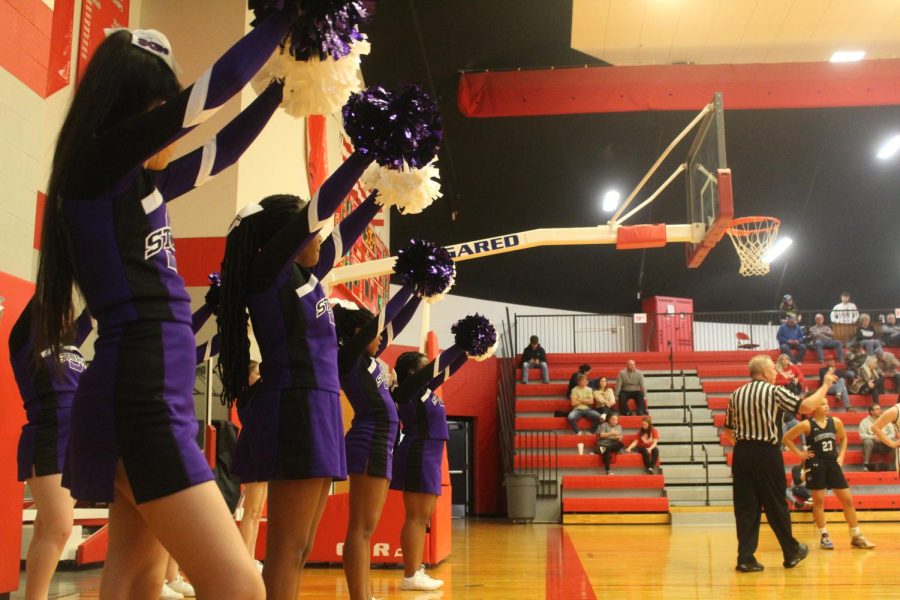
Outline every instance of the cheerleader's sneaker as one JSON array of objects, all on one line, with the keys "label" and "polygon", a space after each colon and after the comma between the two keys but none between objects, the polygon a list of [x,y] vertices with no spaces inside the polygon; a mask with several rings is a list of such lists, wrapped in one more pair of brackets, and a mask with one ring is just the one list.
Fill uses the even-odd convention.
[{"label": "cheerleader's sneaker", "polygon": [[160,600],[181,600],[185,597],[183,595],[169,588],[167,584],[163,583],[160,598]]},{"label": "cheerleader's sneaker", "polygon": [[195,591],[192,585],[184,580],[183,576],[179,575],[176,579],[166,582],[166,586],[171,590],[185,597],[195,597],[196,595]]},{"label": "cheerleader's sneaker", "polygon": [[401,582],[401,590],[408,591],[431,591],[436,590],[443,585],[443,581],[432,578],[420,570],[410,577],[404,577]]}]

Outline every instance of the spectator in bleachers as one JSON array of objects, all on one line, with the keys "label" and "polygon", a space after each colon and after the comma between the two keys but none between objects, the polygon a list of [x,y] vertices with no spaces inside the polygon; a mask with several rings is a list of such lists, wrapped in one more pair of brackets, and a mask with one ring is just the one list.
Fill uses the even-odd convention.
[{"label": "spectator in bleachers", "polygon": [[782,353],[789,355],[791,361],[799,365],[802,361],[807,349],[803,341],[805,337],[803,330],[797,323],[796,319],[789,316],[785,321],[778,329],[776,336]]},{"label": "spectator in bleachers", "polygon": [[859,343],[854,341],[851,344],[845,356],[845,360],[847,367],[845,373],[845,377],[848,381],[852,382],[860,368],[863,366],[868,357],[863,347]]},{"label": "spectator in bleachers", "polygon": [[617,413],[612,413],[604,423],[600,427],[600,431],[598,441],[598,451],[601,455],[606,474],[610,475],[610,466],[614,455],[624,447],[623,440],[623,431],[622,426],[618,424],[619,418]]},{"label": "spectator in bleachers", "polygon": [[806,485],[806,479],[805,462],[791,468],[792,480],[792,485],[787,488],[786,492],[786,496],[789,502],[793,504],[795,509],[801,509],[812,505],[811,494]]},{"label": "spectator in bleachers", "polygon": [[873,355],[882,350],[882,346],[881,342],[878,338],[877,333],[871,323],[871,319],[868,314],[864,313],[860,315],[858,325],[856,331],[855,341],[859,342],[869,355]]},{"label": "spectator in bleachers", "polygon": [[549,383],[549,372],[545,350],[539,343],[538,336],[532,335],[528,346],[523,350],[522,357],[522,383],[527,385],[528,381],[529,370],[534,367],[539,367],[542,375],[542,381],[545,385]]},{"label": "spectator in bleachers", "polygon": [[879,404],[879,395],[885,393],[882,373],[878,366],[878,362],[876,356],[869,356],[863,365],[858,371],[854,380],[850,387],[850,392],[854,394],[871,395],[873,404]]},{"label": "spectator in bleachers", "polygon": [[567,417],[569,423],[575,433],[578,434],[584,433],[578,429],[578,422],[581,418],[585,418],[592,423],[591,433],[596,433],[601,420],[601,415],[592,408],[594,403],[593,398],[593,391],[587,385],[587,375],[581,374],[576,381],[576,386],[570,391],[570,400],[572,408]]},{"label": "spectator in bleachers", "polygon": [[900,360],[890,352],[882,351],[876,353],[877,362],[885,380],[890,379],[894,381],[894,391],[900,393],[900,373],[897,372],[900,367]]},{"label": "spectator in bleachers", "polygon": [[597,384],[597,388],[593,391],[594,405],[594,410],[601,414],[601,419],[606,419],[615,411],[616,401],[613,391],[608,385],[607,377],[600,377]]},{"label": "spectator in bleachers", "polygon": [[895,347],[900,347],[900,326],[898,326],[895,314],[889,312],[886,317],[886,321],[882,326],[882,341],[884,346]]},{"label": "spectator in bleachers", "polygon": [[653,474],[659,460],[659,452],[658,445],[659,435],[657,429],[652,426],[652,422],[650,416],[645,416],[641,421],[641,427],[635,438],[624,450],[624,452],[630,452],[636,447],[638,452],[641,454],[647,474]]},{"label": "spectator in bleachers", "polygon": [[[876,419],[872,426],[872,431],[880,442],[886,446],[896,451],[900,446],[900,403],[895,405],[883,411],[880,416]],[[893,431],[893,435],[889,434]]]},{"label": "spectator in bleachers", "polygon": [[576,372],[571,375],[568,385],[566,393],[566,398],[569,398],[572,390],[577,384],[577,380],[580,375],[589,375],[592,369],[591,365],[587,364],[582,364]]},{"label": "spectator in bleachers", "polygon": [[793,316],[798,323],[803,319],[800,313],[799,308],[791,294],[785,294],[781,303],[779,306],[780,316],[780,320],[783,324],[789,316]]},{"label": "spectator in bleachers", "polygon": [[647,415],[646,400],[646,391],[643,373],[637,369],[634,360],[628,360],[625,368],[620,371],[617,376],[616,384],[619,406],[619,412],[624,415],[629,415],[628,399],[634,399],[636,406],[635,414],[642,415]]},{"label": "spectator in bleachers", "polygon": [[841,341],[834,339],[833,329],[824,322],[824,315],[820,313],[815,315],[815,324],[809,327],[808,332],[808,337],[817,355],[819,364],[824,362],[824,349],[834,349],[837,356],[837,362],[843,362],[843,347]]},{"label": "spectator in bleachers", "polygon": [[850,411],[850,403],[846,380],[845,381],[846,372],[836,368],[834,358],[829,357],[826,362],[825,366],[819,370],[820,385],[824,384],[824,379],[825,375],[830,369],[834,369],[834,373],[838,378],[836,382],[830,386],[827,393],[836,396],[841,400],[846,411]]},{"label": "spectator in bleachers", "polygon": [[[784,434],[795,426],[800,422],[797,418],[796,413],[785,412],[783,413],[782,432],[782,436]],[[799,439],[801,447],[805,446],[806,442],[805,436],[801,433]]]},{"label": "spectator in bleachers", "polygon": [[[860,422],[858,428],[859,434],[863,444],[863,460],[866,470],[871,471],[880,471],[882,464],[873,464],[871,461],[871,456],[873,452],[892,455],[896,451],[879,440],[874,432],[873,427],[878,420],[882,413],[880,405],[871,405],[868,410],[868,416]],[[882,429],[883,433],[891,440],[897,439],[897,431],[893,423],[887,423]],[[892,460],[890,465],[884,465],[888,471],[893,467],[894,460]]]},{"label": "spectator in bleachers", "polygon": [[776,374],[775,385],[786,387],[793,393],[797,395],[802,395],[804,388],[804,376],[799,367],[791,363],[791,357],[787,354],[781,354],[775,363]]},{"label": "spectator in bleachers", "polygon": [[848,324],[853,324],[857,322],[859,315],[856,305],[851,300],[850,292],[843,292],[841,295],[841,302],[834,306],[830,316],[831,323]]}]

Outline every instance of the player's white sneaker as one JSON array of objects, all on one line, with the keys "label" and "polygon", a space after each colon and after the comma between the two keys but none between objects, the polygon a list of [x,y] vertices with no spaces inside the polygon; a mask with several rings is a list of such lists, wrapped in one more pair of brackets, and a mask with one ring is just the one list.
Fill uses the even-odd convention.
[{"label": "player's white sneaker", "polygon": [[424,571],[420,570],[410,577],[404,577],[401,582],[401,590],[431,591],[436,590],[443,585],[443,581],[438,579],[434,579],[428,576]]}]

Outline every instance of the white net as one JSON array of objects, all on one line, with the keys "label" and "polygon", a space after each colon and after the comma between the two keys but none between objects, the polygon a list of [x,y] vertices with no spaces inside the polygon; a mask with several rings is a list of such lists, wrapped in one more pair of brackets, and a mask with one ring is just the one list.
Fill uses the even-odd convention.
[{"label": "white net", "polygon": [[775,242],[780,225],[780,220],[772,217],[744,217],[733,220],[727,232],[740,258],[740,268],[739,273],[743,276],[760,276],[768,274],[770,270],[769,263],[763,261],[762,258]]}]

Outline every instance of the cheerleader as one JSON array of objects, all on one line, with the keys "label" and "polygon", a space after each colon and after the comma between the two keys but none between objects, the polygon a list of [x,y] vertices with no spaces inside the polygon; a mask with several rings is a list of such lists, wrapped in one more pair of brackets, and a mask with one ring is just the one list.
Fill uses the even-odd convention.
[{"label": "cheerleader", "polygon": [[37,511],[33,535],[27,551],[25,592],[27,600],[47,599],[53,574],[72,529],[74,501],[61,482],[64,461],[69,438],[71,405],[85,364],[80,348],[92,329],[91,317],[86,310],[75,320],[73,328],[60,336],[61,350],[59,354],[41,351],[39,360],[35,360],[35,349],[31,323],[34,301],[33,297],[11,329],[9,340],[9,353],[12,369],[26,411],[26,422],[23,426],[18,445],[18,480],[27,483],[34,499]]},{"label": "cheerleader", "polygon": [[420,568],[427,525],[441,491],[441,468],[445,444],[449,436],[444,402],[433,392],[466,362],[469,354],[482,359],[490,355],[497,336],[493,326],[482,317],[475,315],[462,320],[452,327],[457,342],[429,363],[425,355],[418,352],[407,352],[400,355],[395,364],[398,385],[394,392],[394,398],[398,405],[403,437],[394,454],[393,477],[389,488],[402,491],[406,515],[401,534],[401,545],[404,562],[404,577],[401,582],[401,590],[434,591],[444,585],[442,580],[431,578]]},{"label": "cheerleader", "polygon": [[189,298],[177,269],[166,204],[236,161],[281,102],[281,85],[273,84],[205,146],[169,163],[173,143],[237,93],[270,56],[296,19],[296,7],[274,13],[230,49],[190,87],[182,92],[175,74],[171,47],[163,34],[150,30],[116,30],[99,46],[77,88],[57,141],[47,193],[35,312],[37,347],[59,354],[61,332],[68,330],[73,285],[77,285],[99,326],[94,359],[82,378],[73,404],[71,438],[63,481],[75,498],[110,503],[109,546],[99,598],[158,598],[165,562],[164,545],[185,568],[201,598],[263,598],[264,592],[258,573],[246,553],[196,440],[197,425],[193,409],[194,345]]},{"label": "cheerleader", "polygon": [[[375,157],[363,139],[351,156],[324,183],[309,203],[291,195],[274,195],[240,210],[227,237],[222,269],[223,285],[219,330],[223,343],[219,361],[225,398],[237,398],[247,390],[246,366],[249,362],[248,315],[262,355],[260,384],[252,400],[235,452],[234,469],[243,482],[269,481],[266,560],[263,574],[268,600],[296,599],[299,592],[301,571],[310,552],[332,481],[347,479],[337,366],[337,342],[332,309],[319,281],[332,270],[335,261],[355,242],[378,210],[375,191],[342,222],[327,244],[322,245],[319,232]],[[399,106],[376,115],[372,130],[383,134],[406,108]],[[359,126],[345,108],[345,128]],[[380,106],[392,104],[378,100]]]},{"label": "cheerleader", "polygon": [[[248,482],[244,483],[240,502],[241,516],[239,527],[240,534],[251,557],[253,557],[259,571],[262,572],[263,566],[261,562],[255,559],[255,552],[260,522],[266,501],[268,488],[267,482]],[[248,370],[248,390],[236,400],[235,405],[239,419],[242,425],[247,417],[248,409],[256,389],[256,385],[260,378],[259,363],[251,359]]]},{"label": "cheerleader", "polygon": [[338,337],[338,367],[341,386],[354,410],[354,418],[345,439],[350,486],[349,491],[350,514],[342,558],[351,600],[369,600],[372,596],[369,579],[370,557],[370,538],[380,519],[391,476],[393,448],[399,427],[397,411],[389,391],[388,375],[376,359],[386,348],[395,335],[399,334],[415,313],[420,301],[420,297],[413,297],[411,288],[403,286],[377,318],[366,309],[348,310],[339,304],[333,307]]}]

